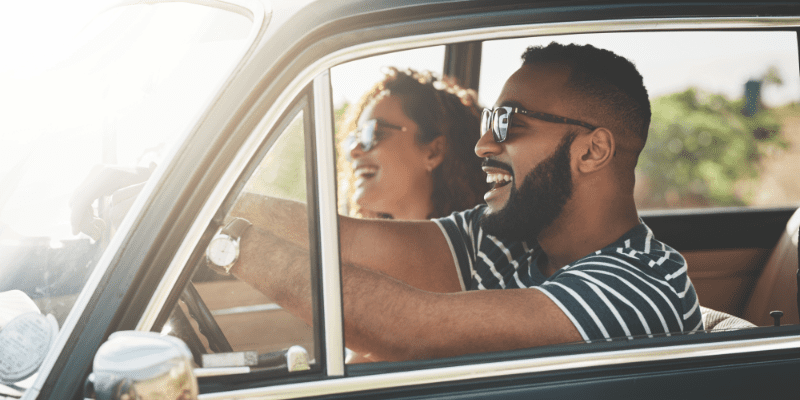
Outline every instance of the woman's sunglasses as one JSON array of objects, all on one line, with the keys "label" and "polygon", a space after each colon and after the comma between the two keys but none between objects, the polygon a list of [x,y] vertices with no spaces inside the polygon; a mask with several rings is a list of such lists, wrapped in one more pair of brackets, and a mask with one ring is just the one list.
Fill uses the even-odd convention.
[{"label": "woman's sunglasses", "polygon": [[481,134],[485,133],[487,130],[491,129],[494,138],[497,143],[503,142],[507,139],[508,131],[513,114],[518,113],[547,122],[567,124],[581,126],[593,130],[598,129],[595,126],[578,120],[546,113],[536,112],[527,110],[517,107],[502,106],[492,109],[484,109],[482,113],[481,124]]},{"label": "woman's sunglasses", "polygon": [[385,136],[381,130],[382,129],[390,129],[402,131],[406,131],[407,128],[390,124],[376,119],[372,119],[367,121],[358,128],[350,133],[345,140],[346,149],[352,149],[354,145],[359,144],[361,145],[364,152],[367,152],[373,149]]}]

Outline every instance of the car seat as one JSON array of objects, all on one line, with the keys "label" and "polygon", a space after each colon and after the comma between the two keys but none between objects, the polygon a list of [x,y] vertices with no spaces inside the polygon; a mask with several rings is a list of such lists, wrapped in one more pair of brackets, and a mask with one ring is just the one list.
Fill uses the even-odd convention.
[{"label": "car seat", "polygon": [[797,285],[798,257],[798,228],[800,228],[800,209],[798,209],[789,220],[786,227],[765,266],[744,308],[743,317],[759,326],[773,326],[773,320],[769,313],[774,310],[779,310],[784,313],[780,324],[798,324]]},{"label": "car seat", "polygon": [[703,323],[706,331],[713,332],[725,331],[756,327],[757,326],[741,318],[726,313],[700,306]]}]

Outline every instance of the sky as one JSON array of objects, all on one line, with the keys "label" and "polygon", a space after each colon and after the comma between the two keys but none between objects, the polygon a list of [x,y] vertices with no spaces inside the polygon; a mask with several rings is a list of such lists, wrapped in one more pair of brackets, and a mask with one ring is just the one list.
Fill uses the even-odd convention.
[{"label": "sky", "polygon": [[64,47],[64,42],[68,40],[87,24],[91,19],[109,1],[97,0],[82,0],[68,1],[43,0],[39,1],[5,1],[0,6],[0,52],[3,56],[0,65],[0,77],[11,75],[30,75],[40,72],[52,55]]}]

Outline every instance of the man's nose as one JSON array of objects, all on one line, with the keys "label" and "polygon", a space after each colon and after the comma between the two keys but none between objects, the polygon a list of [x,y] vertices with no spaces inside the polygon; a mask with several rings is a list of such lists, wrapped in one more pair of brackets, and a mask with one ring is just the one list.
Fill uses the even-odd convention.
[{"label": "man's nose", "polygon": [[484,158],[497,155],[502,151],[502,146],[494,140],[494,138],[490,127],[486,132],[482,132],[482,134],[475,146],[475,152],[478,157]]}]

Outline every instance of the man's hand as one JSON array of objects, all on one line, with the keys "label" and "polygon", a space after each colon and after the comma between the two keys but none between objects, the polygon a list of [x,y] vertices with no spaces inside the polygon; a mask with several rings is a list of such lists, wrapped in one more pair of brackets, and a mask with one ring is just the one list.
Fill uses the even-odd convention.
[{"label": "man's hand", "polygon": [[[156,164],[151,164],[150,168],[136,167],[126,167],[107,165],[97,165],[77,188],[69,202],[72,211],[71,220],[73,234],[85,233],[95,240],[99,240],[105,228],[118,226],[154,169]],[[113,195],[110,207],[105,214],[106,221],[95,215],[92,204],[97,198]]]}]

